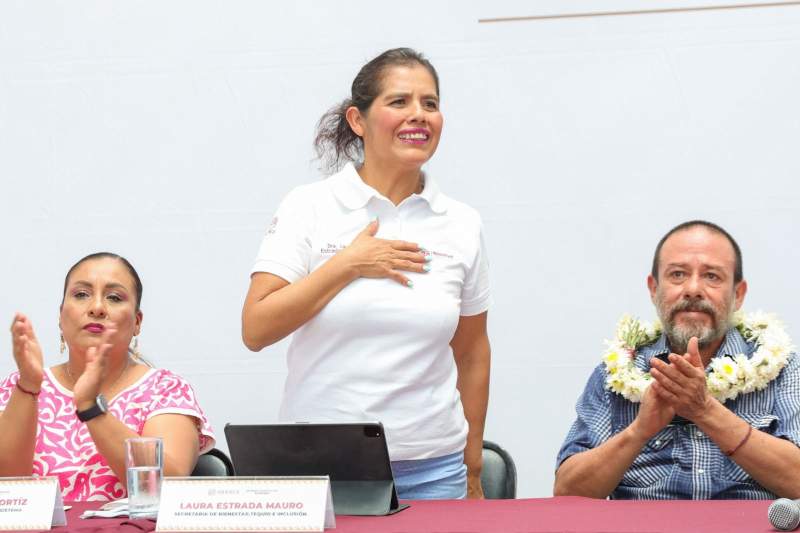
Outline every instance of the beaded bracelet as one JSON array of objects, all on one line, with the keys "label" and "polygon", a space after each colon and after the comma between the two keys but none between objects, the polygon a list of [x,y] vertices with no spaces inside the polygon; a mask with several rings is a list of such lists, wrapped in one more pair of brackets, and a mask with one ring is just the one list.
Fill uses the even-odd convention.
[{"label": "beaded bracelet", "polygon": [[726,456],[731,456],[743,446],[748,440],[753,430],[753,426],[748,426],[748,431],[744,438],[741,441],[736,447],[731,450],[727,452],[725,452]]},{"label": "beaded bracelet", "polygon": [[16,386],[17,388],[24,393],[33,396],[34,398],[38,398],[39,392],[35,392],[28,390],[23,387],[17,381]]}]

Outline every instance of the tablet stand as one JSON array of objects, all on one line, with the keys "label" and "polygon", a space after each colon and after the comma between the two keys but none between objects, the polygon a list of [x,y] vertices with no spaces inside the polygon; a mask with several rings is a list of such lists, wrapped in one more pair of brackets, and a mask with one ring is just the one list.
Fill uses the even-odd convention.
[{"label": "tablet stand", "polygon": [[410,506],[399,503],[393,480],[379,480],[377,481],[332,481],[331,485],[333,496],[334,512],[339,515],[351,515],[380,516],[393,514]]}]

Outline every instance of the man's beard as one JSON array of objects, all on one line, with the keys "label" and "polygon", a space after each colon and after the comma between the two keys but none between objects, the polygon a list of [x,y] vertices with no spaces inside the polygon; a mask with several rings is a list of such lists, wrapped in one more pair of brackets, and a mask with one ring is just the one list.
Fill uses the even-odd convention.
[{"label": "man's beard", "polygon": [[[671,307],[665,306],[660,291],[656,294],[656,304],[659,317],[663,325],[672,352],[682,354],[687,352],[689,339],[697,336],[699,348],[703,349],[725,336],[733,321],[732,299],[725,303],[723,308],[717,309],[707,300],[698,298],[681,300]],[[684,321],[680,324],[676,324],[674,316],[683,311],[704,312],[711,318],[712,325],[709,326],[699,321]]]}]

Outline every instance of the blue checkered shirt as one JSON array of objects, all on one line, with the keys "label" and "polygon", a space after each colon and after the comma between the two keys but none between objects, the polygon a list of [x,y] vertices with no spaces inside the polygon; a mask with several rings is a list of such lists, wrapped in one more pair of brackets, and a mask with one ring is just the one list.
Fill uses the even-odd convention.
[{"label": "blue checkered shirt", "polygon": [[[649,440],[610,496],[614,499],[773,499],[775,495],[757,483],[750,475],[724,454],[714,442],[689,421],[676,417],[671,423]],[[637,415],[640,404],[631,402],[605,388],[606,371],[601,363],[594,371],[576,405],[577,416],[558,455],[557,466],[572,455],[598,446],[629,425]],[[775,379],[763,390],[741,395],[734,400],[726,401],[725,406],[757,429],[800,445],[800,358],[792,354],[787,365]],[[737,330],[731,328],[715,357],[743,353],[750,357],[756,348],[744,340]],[[636,367],[648,371],[651,357],[665,358],[670,352],[664,335],[658,341],[639,350],[635,358]]]}]

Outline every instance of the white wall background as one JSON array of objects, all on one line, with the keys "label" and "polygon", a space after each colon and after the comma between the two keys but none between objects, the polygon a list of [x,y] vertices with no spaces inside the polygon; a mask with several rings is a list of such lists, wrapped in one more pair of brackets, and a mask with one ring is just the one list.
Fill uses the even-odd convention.
[{"label": "white wall background", "polygon": [[[145,318],[141,343],[147,356],[190,379],[220,436],[225,423],[274,421],[284,377],[284,343],[253,355],[239,341],[239,315],[252,260],[276,204],[291,187],[319,178],[310,150],[315,122],[326,109],[345,96],[359,65],[386,48],[405,45],[423,50],[439,69],[446,125],[441,148],[429,167],[448,193],[477,207],[483,215],[491,256],[494,305],[489,316],[494,361],[487,437],[505,445],[518,460],[520,497],[550,496],[555,454],[573,417],[573,404],[622,311],[652,317],[644,282],[655,243],[672,225],[699,216],[722,224],[740,240],[751,290],[746,307],[780,312],[794,332],[800,332],[798,249],[800,178],[800,7],[480,24],[479,18],[672,6],[673,1],[554,1],[530,3],[517,0],[383,3],[362,0],[271,2],[121,1],[46,2],[14,0],[0,3],[0,319],[20,309],[31,316],[46,349],[48,365],[59,363],[56,320],[64,272],[79,256],[98,250],[113,250],[130,258],[143,277]],[[13,370],[8,331],[0,330],[0,374]]]}]

